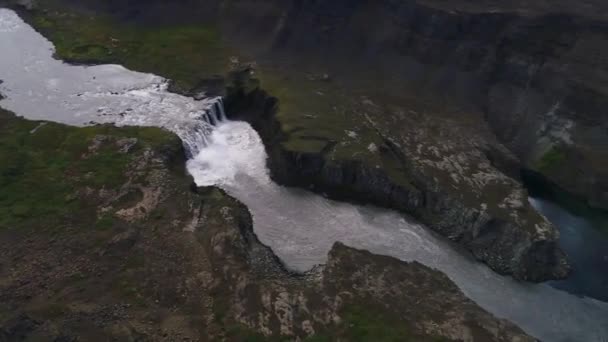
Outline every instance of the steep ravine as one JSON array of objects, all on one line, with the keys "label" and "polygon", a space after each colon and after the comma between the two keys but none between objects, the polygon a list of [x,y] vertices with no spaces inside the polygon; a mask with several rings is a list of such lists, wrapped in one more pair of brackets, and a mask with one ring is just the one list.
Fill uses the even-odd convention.
[{"label": "steep ravine", "polygon": [[451,198],[449,193],[433,186],[432,179],[409,168],[407,157],[400,155],[398,149],[391,149],[391,142],[387,141],[381,152],[394,162],[401,165],[396,169],[406,174],[406,178],[414,180],[407,183],[401,182],[390,174],[391,169],[372,167],[364,162],[337,159],[330,156],[331,144],[319,152],[303,153],[286,148],[286,135],[275,116],[280,109],[280,102],[260,88],[257,80],[250,78],[250,69],[232,74],[232,85],[228,90],[226,102],[228,116],[246,120],[259,132],[268,150],[268,165],[274,180],[280,184],[308,188],[336,199],[374,204],[408,213],[445,236],[463,245],[478,259],[486,263],[497,272],[512,275],[518,279],[537,281],[566,277],[569,268],[557,244],[554,228],[546,222],[540,223],[547,226],[542,228],[538,224],[532,232],[516,221],[506,221],[466,206],[456,198]]}]

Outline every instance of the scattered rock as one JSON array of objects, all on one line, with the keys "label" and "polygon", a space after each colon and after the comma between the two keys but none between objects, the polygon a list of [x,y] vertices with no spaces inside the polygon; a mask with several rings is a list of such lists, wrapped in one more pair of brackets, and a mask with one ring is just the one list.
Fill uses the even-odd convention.
[{"label": "scattered rock", "polygon": [[120,153],[130,153],[135,146],[136,146],[138,142],[138,138],[124,138],[116,141],[116,144],[119,149]]},{"label": "scattered rock", "polygon": [[47,124],[47,122],[41,122],[40,124],[30,131],[30,134],[34,134],[35,133],[41,128]]},{"label": "scattered rock", "polygon": [[127,250],[131,249],[136,242],[138,238],[139,234],[137,230],[131,228],[124,232],[116,235],[109,241],[108,249],[113,250],[118,250],[123,252]]},{"label": "scattered rock", "polygon": [[32,10],[35,8],[36,4],[36,0],[17,0],[17,3],[18,5],[23,7],[28,10]]},{"label": "scattered rock", "polygon": [[42,323],[38,321],[33,319],[26,314],[22,314],[0,326],[0,339],[4,341],[11,341],[24,340],[30,334],[36,330]]},{"label": "scattered rock", "polygon": [[91,154],[96,153],[101,146],[110,139],[108,136],[104,135],[97,135],[92,139],[91,143],[88,148],[88,152]]}]

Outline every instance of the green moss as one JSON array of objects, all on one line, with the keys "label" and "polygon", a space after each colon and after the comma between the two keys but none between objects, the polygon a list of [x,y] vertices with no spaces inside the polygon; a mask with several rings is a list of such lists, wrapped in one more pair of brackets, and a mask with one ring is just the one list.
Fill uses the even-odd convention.
[{"label": "green moss", "polygon": [[[335,325],[329,326],[313,335],[304,339],[305,342],[325,342],[338,341],[367,342],[371,341],[378,342],[414,342],[431,341],[435,342],[448,340],[433,336],[416,334],[411,331],[406,322],[401,321],[396,317],[379,308],[358,306],[359,305],[349,305],[341,310],[340,314],[342,319],[339,324]],[[246,327],[239,324],[235,324],[226,330],[227,336],[230,340],[255,342],[260,341],[278,342],[281,341],[290,341],[294,338],[283,336],[267,336],[257,333]]]},{"label": "green moss", "polygon": [[115,138],[134,137],[138,138],[141,146],[158,149],[175,144],[174,136],[158,129],[140,128],[119,129],[111,126],[101,126],[82,128],[70,127],[53,123],[42,123],[18,118],[7,112],[0,110],[0,228],[17,228],[35,225],[51,226],[60,226],[60,222],[86,219],[99,228],[107,228],[113,224],[106,216],[96,222],[96,216],[84,210],[85,204],[76,198],[78,191],[88,187],[94,189],[111,189],[122,185],[126,181],[125,175],[132,158],[137,154],[135,150],[127,154],[123,153],[113,144],[102,145],[95,153],[89,153],[89,147],[96,136],[101,135]]},{"label": "green moss", "polygon": [[372,339],[379,341],[404,341],[409,334],[406,328],[397,326],[397,327],[387,324],[382,318],[375,315],[371,315],[367,310],[356,307],[349,310],[344,317],[344,321],[343,325],[346,329],[345,334],[350,341],[368,341]]},{"label": "green moss", "polygon": [[412,333],[406,323],[380,309],[376,309],[373,307],[365,307],[357,305],[350,305],[341,310],[342,321],[335,327],[329,328],[310,337],[304,340],[307,342],[319,342],[343,340],[346,341],[375,341],[380,342],[431,341],[438,341],[442,340],[432,336],[423,336]]},{"label": "green moss", "polygon": [[110,214],[107,214],[98,219],[95,225],[96,229],[104,230],[109,229],[113,227],[115,223],[115,221],[114,217]]},{"label": "green moss", "polygon": [[29,17],[31,24],[54,43],[57,57],[73,62],[90,63],[118,63],[134,70],[154,73],[174,80],[177,87],[186,90],[193,88],[200,80],[216,74],[222,74],[227,70],[228,50],[222,46],[219,32],[213,26],[140,26],[118,22],[110,18],[95,14],[77,12],[73,10],[48,8],[44,11],[35,12]]},{"label": "green moss", "polygon": [[140,283],[134,279],[132,274],[127,273],[123,273],[119,275],[118,279],[114,279],[112,290],[113,294],[122,299],[133,303],[137,303],[142,297],[137,286]]},{"label": "green moss", "polygon": [[288,150],[292,151],[296,151],[304,153],[321,153],[328,144],[328,142],[323,140],[313,139],[292,138],[287,141],[283,143],[283,147]]},{"label": "green moss", "polygon": [[549,151],[544,154],[538,161],[536,165],[536,169],[541,172],[549,172],[565,162],[566,158],[566,154],[564,150],[558,147],[552,147]]},{"label": "green moss", "polygon": [[[308,137],[313,137],[317,140],[321,140],[338,142],[347,138],[346,131],[356,129],[357,118],[349,118],[342,105],[342,95],[333,85],[327,82],[312,81],[307,79],[301,74],[279,70],[267,69],[261,71],[259,75],[262,87],[279,100],[279,110],[277,118],[281,125],[282,131],[288,133],[290,138],[304,140]],[[293,144],[295,149],[303,144]]]},{"label": "green moss", "polygon": [[252,342],[272,342],[276,341],[277,342],[281,340],[267,337],[262,334],[256,332],[240,324],[232,326],[226,330],[226,334],[229,340],[235,341]]},{"label": "green moss", "polygon": [[265,69],[258,75],[263,88],[279,100],[277,119],[285,136],[285,140],[282,145],[288,151],[304,153],[315,153],[326,152],[326,157],[332,161],[359,161],[371,168],[381,167],[396,184],[409,186],[410,181],[400,162],[392,155],[382,153],[376,149],[384,145],[383,139],[368,120],[364,110],[352,95],[344,93],[338,86],[330,82],[308,79],[303,74],[283,70]]}]

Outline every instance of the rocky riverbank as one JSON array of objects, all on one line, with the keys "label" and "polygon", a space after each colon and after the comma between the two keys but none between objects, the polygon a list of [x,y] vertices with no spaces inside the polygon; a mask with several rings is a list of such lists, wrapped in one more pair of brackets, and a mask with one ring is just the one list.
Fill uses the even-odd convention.
[{"label": "rocky riverbank", "polygon": [[278,340],[282,338],[351,339],[373,336],[375,340],[468,340],[491,341],[533,340],[510,323],[493,317],[464,296],[447,277],[418,263],[406,263],[337,244],[331,251],[327,265],[305,275],[295,275],[285,271],[272,252],[258,241],[253,232],[251,218],[245,207],[216,188],[195,188],[184,170],[185,155],[178,137],[156,128],[117,128],[110,126],[75,128],[52,123],[22,120],[0,109],[0,200],[2,211],[0,226],[0,337],[5,340],[43,339],[77,340],[138,339],[161,340]]}]

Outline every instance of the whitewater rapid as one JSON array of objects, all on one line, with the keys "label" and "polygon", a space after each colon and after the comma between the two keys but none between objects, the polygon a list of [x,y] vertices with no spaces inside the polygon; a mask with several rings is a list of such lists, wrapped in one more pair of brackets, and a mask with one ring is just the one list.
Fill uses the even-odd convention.
[{"label": "whitewater rapid", "polygon": [[86,125],[94,123],[108,123],[164,127],[179,135],[192,156],[187,166],[198,185],[218,185],[248,206],[253,216],[255,232],[263,243],[270,246],[287,267],[300,271],[306,271],[315,265],[325,263],[328,251],[336,240],[348,245],[408,261],[415,260],[445,272],[471,299],[496,316],[510,320],[532,335],[545,341],[608,341],[608,303],[577,297],[543,284],[518,283],[507,277],[499,276],[409,218],[395,212],[331,201],[309,192],[281,187],[271,181],[266,166],[266,152],[258,134],[246,123],[229,121],[223,118],[220,100],[215,98],[200,101],[167,92],[167,81],[155,75],[133,72],[116,65],[87,67],[66,65],[52,58],[53,45],[24,23],[13,11],[0,9],[0,77],[3,81],[0,90],[7,98],[0,102],[1,106],[29,119],[50,120],[73,125]]}]

